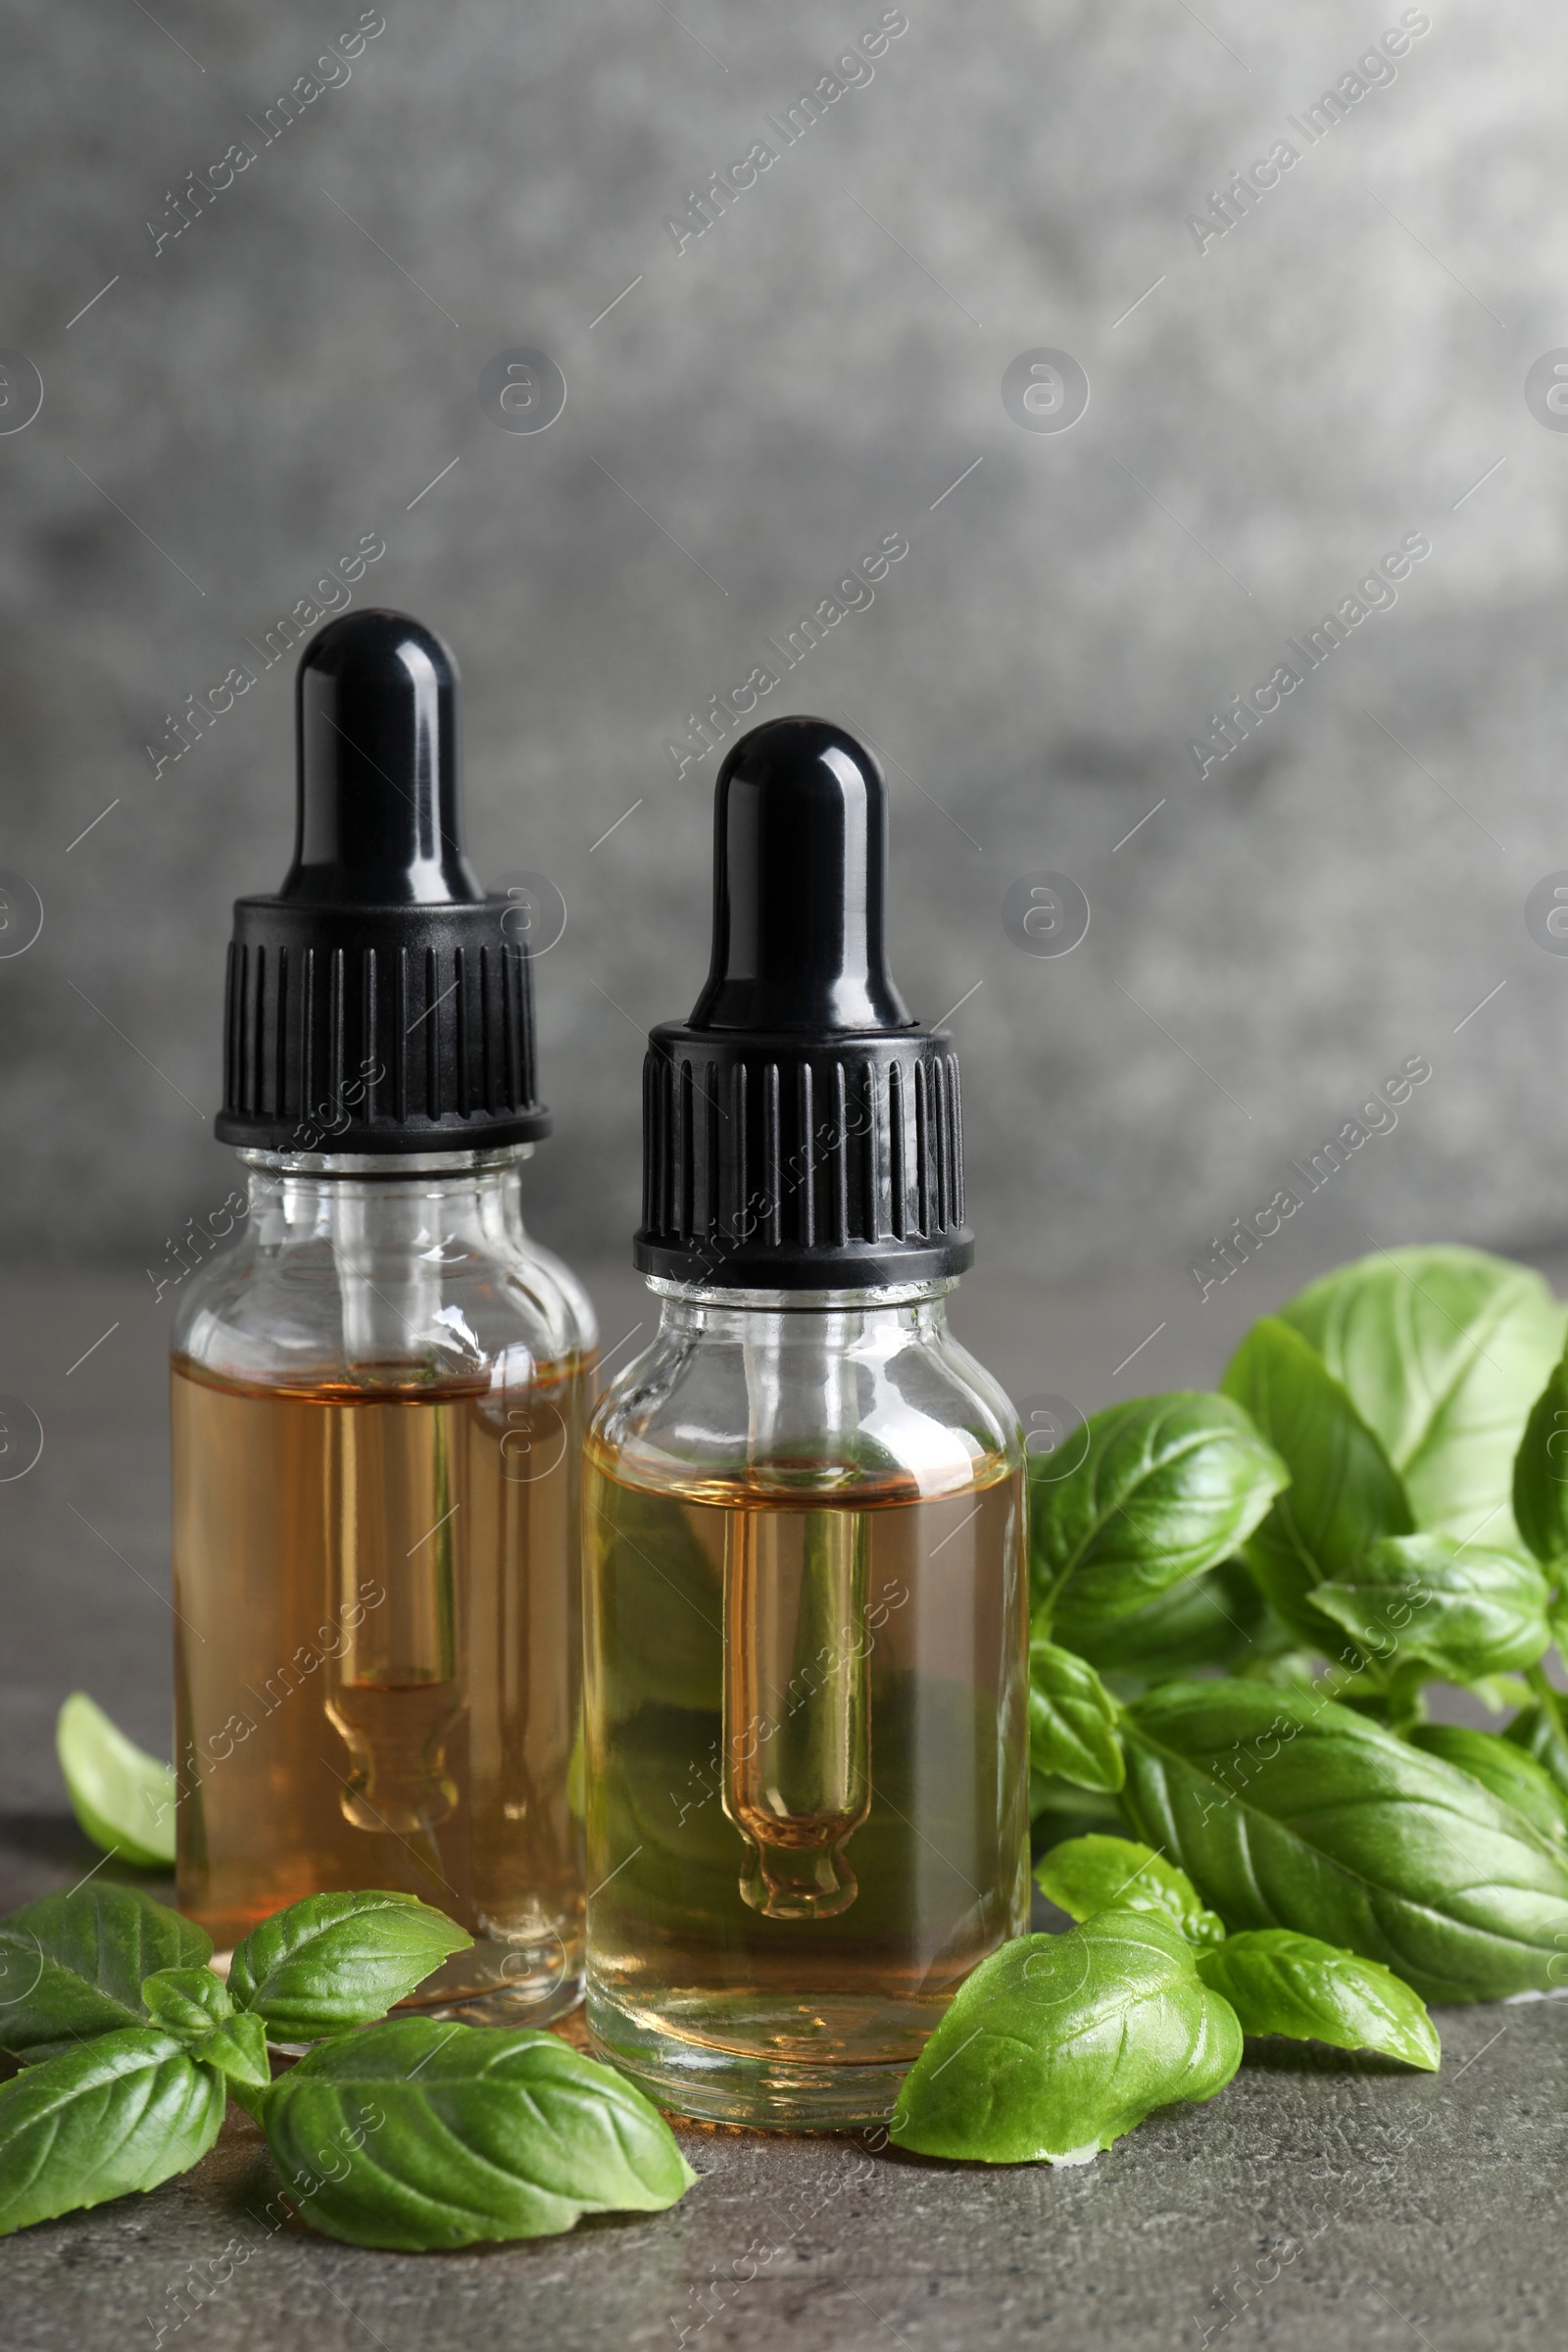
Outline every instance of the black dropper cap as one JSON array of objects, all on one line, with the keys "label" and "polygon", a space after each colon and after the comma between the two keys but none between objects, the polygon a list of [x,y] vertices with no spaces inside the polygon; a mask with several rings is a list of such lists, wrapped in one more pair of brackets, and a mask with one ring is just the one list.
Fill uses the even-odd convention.
[{"label": "black dropper cap", "polygon": [[277,895],[236,901],[226,988],[224,1102],[215,1132],[225,1143],[276,1152],[359,1153],[470,1150],[533,1140],[549,1132],[549,1116],[536,1099],[531,958],[514,901],[487,898],[468,864],[462,842],[457,665],[442,639],[406,614],[369,609],[329,622],[303,652],[296,679],[298,797],[294,859]]},{"label": "black dropper cap", "polygon": [[887,969],[883,931],[886,862],[886,787],[874,756],[846,731],[822,719],[787,716],[759,726],[733,745],[718,773],[714,809],[713,951],[710,976],[688,1021],[653,1029],[644,1073],[644,1222],[633,1250],[644,1273],[721,1288],[833,1290],[927,1280],[959,1272],[972,1261],[972,1239],[964,1223],[957,1063],[948,1034],[912,1021]]}]

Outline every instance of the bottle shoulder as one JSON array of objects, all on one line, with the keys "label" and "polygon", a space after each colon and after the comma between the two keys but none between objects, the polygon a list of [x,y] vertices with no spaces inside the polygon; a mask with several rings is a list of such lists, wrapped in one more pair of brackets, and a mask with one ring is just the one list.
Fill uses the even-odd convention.
[{"label": "bottle shoulder", "polygon": [[372,1364],[380,1375],[404,1362],[420,1378],[504,1374],[509,1381],[586,1369],[598,1349],[594,1309],[580,1281],[557,1256],[515,1233],[420,1250],[344,1247],[342,1235],[276,1236],[254,1224],[191,1279],[176,1309],[171,1343],[174,1358],[220,1377],[267,1381],[332,1376]]},{"label": "bottle shoulder", "polygon": [[1020,1471],[1025,1457],[1016,1413],[1001,1387],[948,1332],[910,1329],[861,1331],[847,1343],[826,1317],[819,1335],[801,1329],[810,1318],[796,1315],[787,1345],[775,1346],[768,1332],[747,1338],[689,1333],[666,1326],[602,1396],[587,1438],[590,1464],[621,1483],[710,1498],[733,1490],[910,1498],[984,1487]]}]

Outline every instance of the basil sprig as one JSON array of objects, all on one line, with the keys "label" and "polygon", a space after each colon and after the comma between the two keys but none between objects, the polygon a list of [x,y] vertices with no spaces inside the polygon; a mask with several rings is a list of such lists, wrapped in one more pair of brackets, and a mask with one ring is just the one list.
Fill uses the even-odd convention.
[{"label": "basil sprig", "polygon": [[[1471,2001],[1555,1987],[1568,1944],[1568,1700],[1550,1651],[1568,1639],[1568,1370],[1563,1308],[1532,1271],[1468,1249],[1380,1250],[1324,1278],[1252,1328],[1234,1356],[1217,1399],[1191,1393],[1127,1401],[1090,1419],[1080,1461],[1032,1466],[1031,1762],[1040,1886],[1088,1932],[1107,1916],[1164,1917],[1194,1951],[1200,1980],[1250,2033],[1288,2033],[1430,2068],[1438,2048],[1421,1997]],[[997,2154],[1019,2139],[1016,2117],[985,2143],[982,2035],[970,2055],[952,2040],[910,2076],[910,2097],[942,2103],[951,2153]],[[1510,1721],[1493,1733],[1426,1720],[1431,1686],[1460,1685]],[[1132,1837],[1073,1836],[1113,1808]],[[1058,2088],[1072,2063],[1065,2044],[1052,2058]]]},{"label": "basil sprig", "polygon": [[[0,2090],[0,2234],[155,2185],[195,2165],[217,2139],[230,2095],[259,2119],[281,2176],[307,2220],[351,2243],[416,2250],[565,2230],[585,2212],[661,2210],[694,2181],[663,2118],[640,2092],[544,2032],[494,2033],[419,2018],[374,2024],[471,1937],[452,1921],[406,1895],[381,1891],[315,1895],[263,1922],[235,1950],[226,1985],[206,1963],[213,1947],[203,1932],[137,1889],[101,1886],[43,1899],[0,1924],[0,1988],[16,1987],[0,2009],[0,2044],[30,2063]],[[316,2043],[308,2058],[273,2082],[268,2040]]]},{"label": "basil sprig", "polygon": [[1281,2035],[1351,2050],[1366,2048],[1431,2072],[1442,2060],[1438,2034],[1418,1994],[1386,1967],[1311,1936],[1275,1929],[1229,1936],[1181,1869],[1138,1841],[1093,1835],[1066,1841],[1045,1857],[1036,1874],[1045,1891],[1081,1923],[1067,1935],[1023,1936],[991,1956],[967,1981],[905,2082],[890,2133],[899,2144],[929,2155],[987,2162],[1085,2163],[1159,2107],[1206,2100],[1226,2085],[1240,2062],[1244,2035]]}]

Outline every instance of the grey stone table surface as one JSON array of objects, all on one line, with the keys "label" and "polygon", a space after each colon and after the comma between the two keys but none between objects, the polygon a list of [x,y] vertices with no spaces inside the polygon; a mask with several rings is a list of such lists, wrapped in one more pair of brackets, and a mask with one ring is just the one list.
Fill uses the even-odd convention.
[{"label": "grey stone table surface", "polygon": [[[1317,2352],[1426,2345],[1429,2352],[1562,2345],[1568,2295],[1568,2004],[1540,2001],[1439,2012],[1446,2063],[1434,2078],[1275,2042],[1252,2044],[1241,2075],[1211,2105],[1160,2116],[1085,2169],[975,2169],[923,2163],[842,2136],[783,2137],[681,2127],[700,2183],[677,2208],[653,2220],[603,2220],[531,2245],[416,2258],[343,2248],[264,2216],[273,2184],[260,2135],[235,2114],[214,2153],[187,2179],[0,2244],[0,2346],[7,2352],[108,2352],[162,2342],[194,2352],[262,2352],[307,2339],[315,2352],[550,2345],[557,2352],[901,2345],[908,2352],[996,2344],[1147,2352],[1208,2344]],[[37,1467],[0,1490],[5,1639],[0,1666],[0,1909],[75,1882],[96,1860],[71,1820],[52,1755],[52,1717],[67,1690],[87,1688],[150,1746],[167,1740],[169,1690],[165,1354],[169,1325],[138,1275],[13,1273],[0,1282],[0,1393],[26,1399],[46,1432]],[[1068,1395],[1089,1410],[1125,1390],[1213,1383],[1240,1330],[1317,1268],[1282,1259],[1200,1305],[1176,1283],[1134,1274],[1083,1290],[977,1274],[955,1313],[958,1331],[1019,1395]],[[593,1283],[611,1345],[649,1309],[631,1275],[612,1268]],[[1135,1373],[1120,1364],[1148,1334]],[[1543,1260],[1564,1288],[1563,1258]]]}]

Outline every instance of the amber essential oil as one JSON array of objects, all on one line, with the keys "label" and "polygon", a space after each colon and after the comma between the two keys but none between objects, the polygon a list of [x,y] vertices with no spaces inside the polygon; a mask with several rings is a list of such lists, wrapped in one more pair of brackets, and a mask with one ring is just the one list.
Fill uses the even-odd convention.
[{"label": "amber essential oil", "polygon": [[296,678],[297,801],[294,857],[278,892],[238,901],[228,957],[220,1140],[239,1149],[249,1175],[241,1232],[181,1290],[172,1341],[178,1895],[222,1952],[277,1908],[318,1893],[385,1888],[420,1898],[466,1927],[474,1941],[410,1996],[476,2023],[535,2025],[576,2004],[583,1971],[579,1456],[598,1345],[591,1305],[568,1270],[534,1243],[521,1220],[521,1167],[551,1124],[538,1093],[532,1016],[536,900],[486,896],[462,848],[457,667],[443,641],[409,615],[368,609],[330,621],[303,651]]},{"label": "amber essential oil", "polygon": [[716,2118],[822,2125],[879,2118],[964,1976],[1027,1918],[1027,1666],[1017,1576],[1022,1473],[998,1460],[980,1481],[924,1498],[897,1481],[821,1501],[760,1482],[659,1491],[623,1483],[603,1447],[589,1446],[584,1497],[589,1594],[589,1883],[594,1891],[591,2021],[597,2036],[653,2094]]},{"label": "amber essential oil", "polygon": [[956,1057],[948,1035],[911,1019],[883,953],[886,786],[867,748],[829,721],[786,717],[755,729],[729,750],[715,781],[712,964],[689,1020],[654,1029],[644,1074],[644,1218],[634,1256],[662,1303],[658,1334],[598,1403],[585,1445],[584,1530],[589,2030],[596,2048],[664,2105],[724,2123],[806,2129],[875,2123],[891,2114],[901,2082],[969,1970],[1027,1924],[1027,1593],[1023,1440],[1012,1404],[949,1333],[946,1300],[973,1253],[964,1211]]},{"label": "amber essential oil", "polygon": [[230,1382],[177,1360],[173,1369],[174,1604],[183,1628],[175,1729],[182,1786],[179,1903],[225,1949],[273,1910],[316,1891],[379,1886],[409,1892],[456,1917],[476,1938],[425,1991],[446,2002],[504,1992],[520,2008],[578,1978],[582,1930],[576,1657],[580,1641],[576,1579],[560,1572],[575,1542],[574,1461],[594,1379],[590,1365],[542,1366],[529,1392],[492,1395],[488,1380],[409,1382],[407,1365],[307,1387]]}]

